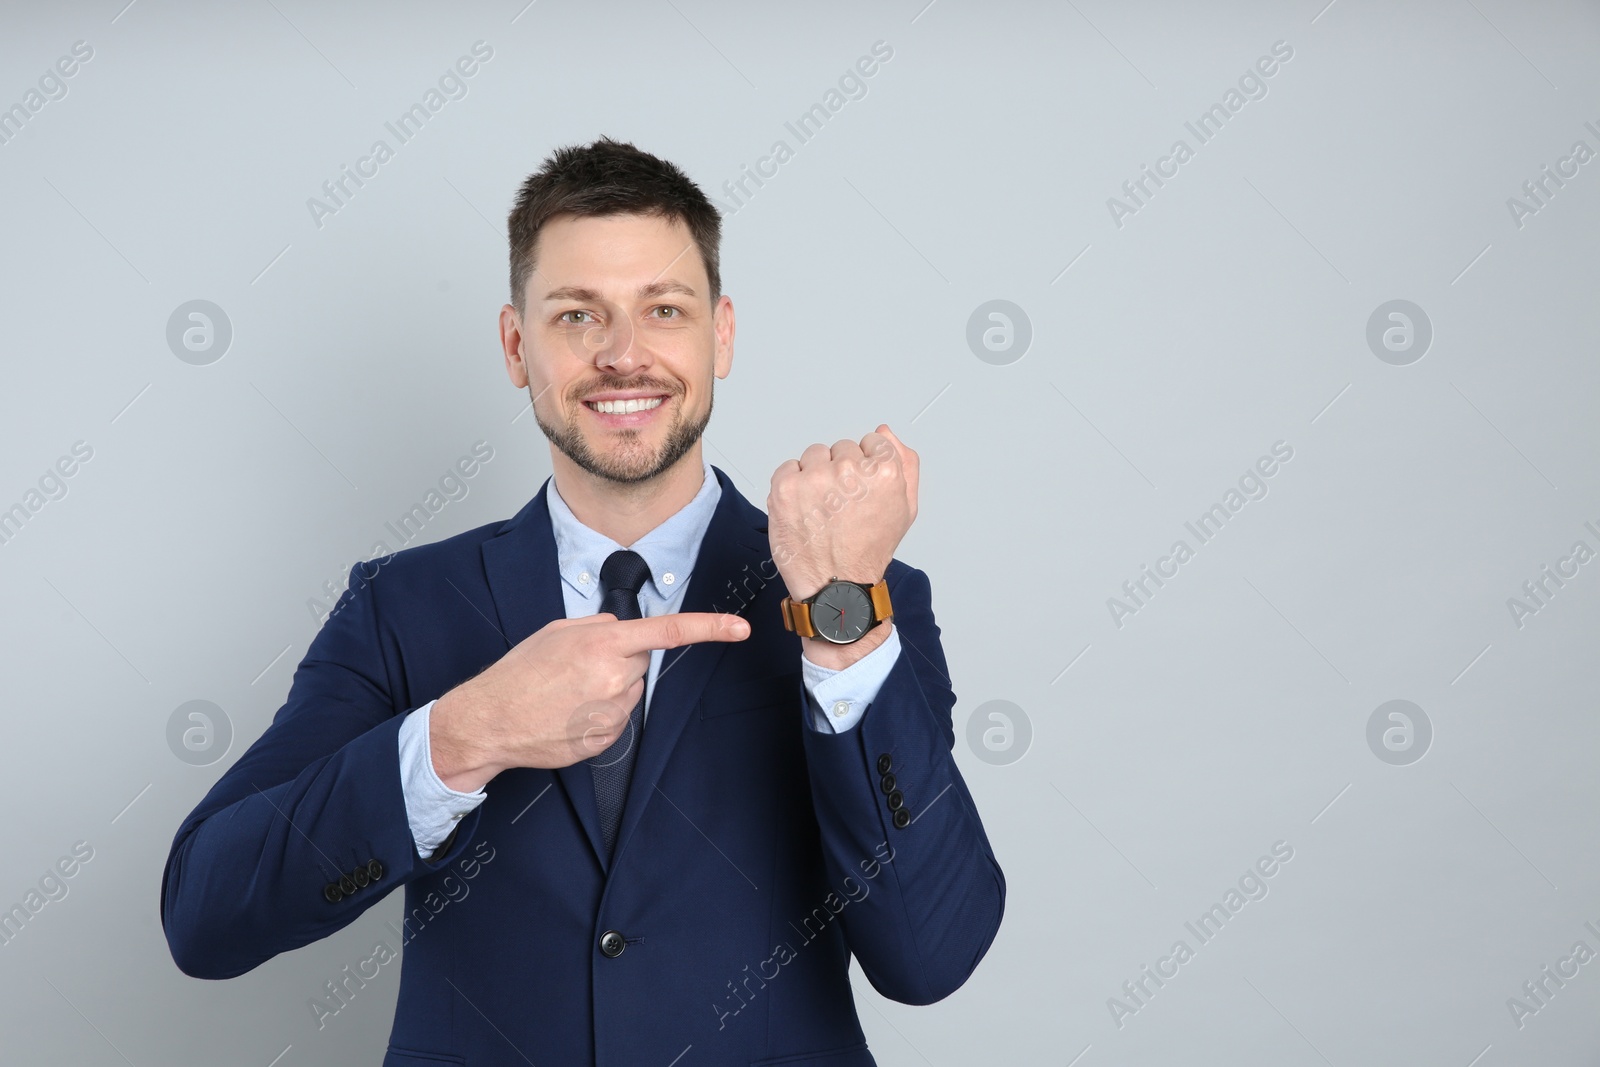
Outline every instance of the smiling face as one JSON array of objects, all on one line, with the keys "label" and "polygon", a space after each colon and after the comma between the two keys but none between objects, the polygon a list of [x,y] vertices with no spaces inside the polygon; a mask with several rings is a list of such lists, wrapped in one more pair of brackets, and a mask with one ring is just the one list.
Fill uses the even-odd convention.
[{"label": "smiling face", "polygon": [[532,392],[535,419],[554,449],[584,471],[614,484],[636,484],[653,480],[686,458],[699,468],[699,439],[711,415],[714,378],[725,378],[731,369],[734,318],[731,300],[724,294],[712,306],[704,264],[687,227],[679,219],[632,214],[600,217],[557,216],[539,230],[536,264],[527,281],[522,314],[509,304],[501,312],[501,329],[508,373],[513,383]]}]

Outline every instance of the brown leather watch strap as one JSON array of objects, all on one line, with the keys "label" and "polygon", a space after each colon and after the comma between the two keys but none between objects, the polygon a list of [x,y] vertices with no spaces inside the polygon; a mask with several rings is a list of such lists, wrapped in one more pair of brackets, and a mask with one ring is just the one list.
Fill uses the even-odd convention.
[{"label": "brown leather watch strap", "polygon": [[807,638],[813,637],[817,634],[810,618],[810,604],[794,600],[786,595],[781,603],[785,628]]},{"label": "brown leather watch strap", "polygon": [[874,612],[874,618],[880,622],[889,619],[893,613],[886,578],[882,578],[869,590]]},{"label": "brown leather watch strap", "polygon": [[[780,605],[786,630],[792,631],[803,637],[812,638],[818,635],[811,619],[811,604],[806,601],[797,601],[786,595]],[[875,623],[880,623],[892,617],[893,612],[886,577],[871,585],[869,593]]]}]

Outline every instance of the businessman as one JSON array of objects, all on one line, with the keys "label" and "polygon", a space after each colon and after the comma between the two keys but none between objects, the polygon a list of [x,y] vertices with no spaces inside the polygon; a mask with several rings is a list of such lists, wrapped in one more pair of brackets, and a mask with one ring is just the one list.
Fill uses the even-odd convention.
[{"label": "businessman", "polygon": [[402,885],[404,961],[385,1067],[458,1064],[858,1067],[874,1064],[855,1011],[848,971],[852,955],[875,990],[903,1004],[932,1004],[964,984],[990,946],[1002,917],[1006,884],[953,755],[952,690],[926,573],[892,557],[917,512],[918,457],[884,424],[857,440],[812,445],[774,471],[764,514],[701,454],[715,381],[731,371],[736,318],[719,276],[720,216],[698,187],[669,161],[607,138],[558,150],[522,185],[510,217],[511,300],[499,317],[506,369],[550,443],[553,475],[513,518],[360,565],[296,671],[285,705],[178,828],[163,876],[161,918],[176,965],[195,978],[226,979],[339,930]]}]

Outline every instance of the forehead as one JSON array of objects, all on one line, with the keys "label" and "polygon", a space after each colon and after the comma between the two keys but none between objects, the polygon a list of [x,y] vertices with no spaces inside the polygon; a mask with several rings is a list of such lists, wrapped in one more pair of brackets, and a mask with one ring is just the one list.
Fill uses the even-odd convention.
[{"label": "forehead", "polygon": [[528,281],[530,299],[542,302],[552,290],[580,287],[615,296],[630,294],[655,281],[676,280],[690,285],[702,298],[708,294],[709,284],[702,259],[686,224],[681,219],[632,214],[598,217],[557,216],[542,226],[535,247],[535,269]]}]

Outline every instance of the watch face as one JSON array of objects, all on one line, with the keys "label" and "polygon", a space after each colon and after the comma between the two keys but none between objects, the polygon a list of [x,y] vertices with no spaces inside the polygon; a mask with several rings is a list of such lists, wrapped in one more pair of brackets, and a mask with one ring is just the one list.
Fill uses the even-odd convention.
[{"label": "watch face", "polygon": [[867,630],[872,620],[872,605],[869,597],[858,585],[842,582],[835,582],[826,587],[818,594],[811,607],[811,622],[819,637],[834,643],[850,643],[860,638]]}]

